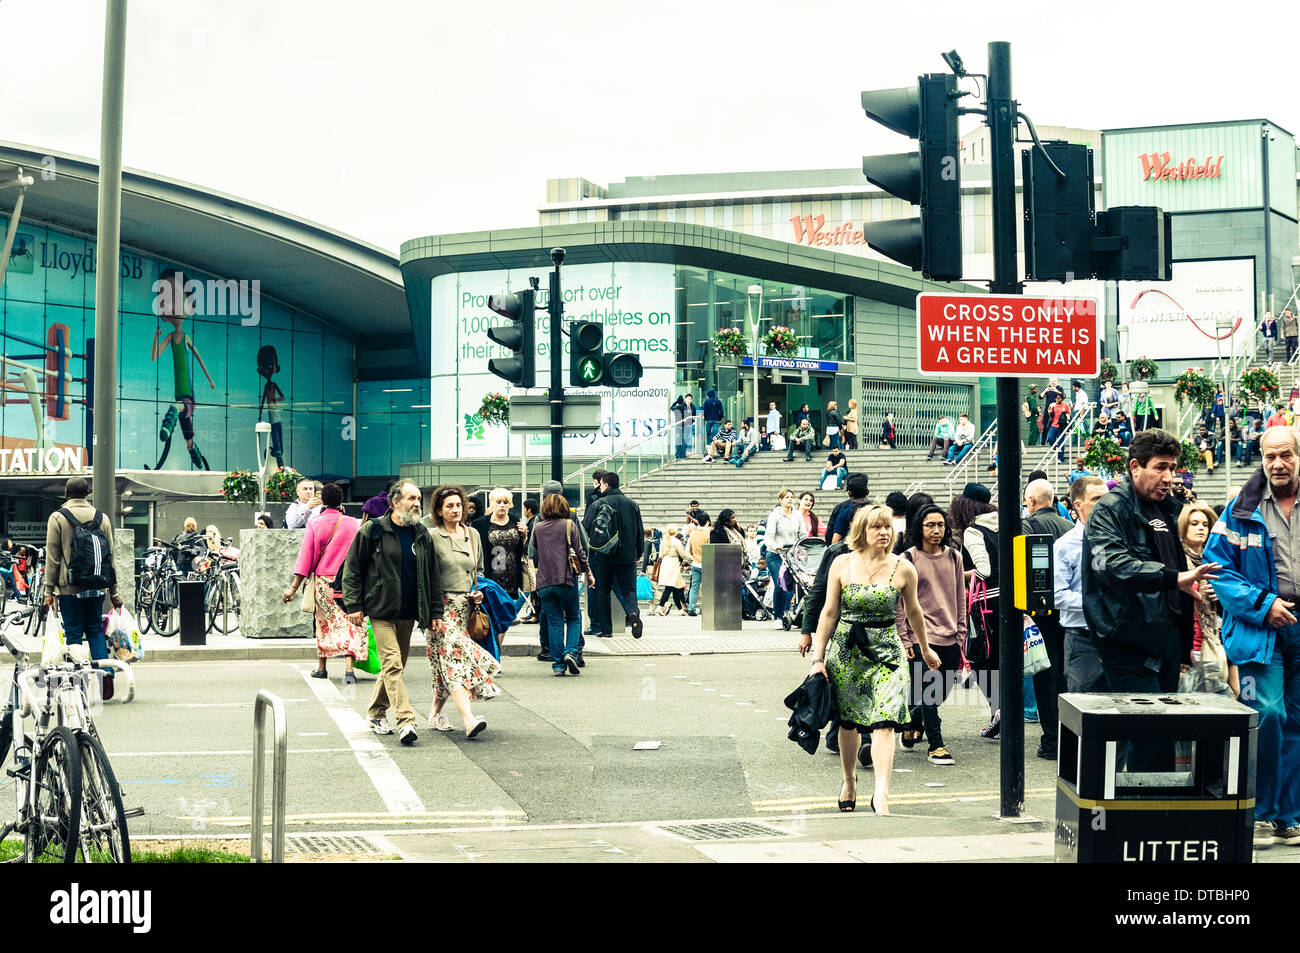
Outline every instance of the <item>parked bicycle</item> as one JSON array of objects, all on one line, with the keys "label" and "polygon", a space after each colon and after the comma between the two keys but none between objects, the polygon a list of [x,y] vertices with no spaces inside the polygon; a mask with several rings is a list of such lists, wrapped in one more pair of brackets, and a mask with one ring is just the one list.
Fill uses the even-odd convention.
[{"label": "parked bicycle", "polygon": [[[0,641],[15,659],[7,707],[0,712],[0,761],[13,752],[12,766],[5,773],[16,782],[16,816],[0,830],[0,843],[13,833],[20,833],[25,843],[21,860],[28,862],[130,862],[128,817],[144,813],[124,810],[122,794],[92,717],[100,699],[111,696],[114,672],[124,676],[131,697],[135,688],[129,668],[116,660],[66,662],[28,666],[25,652],[4,632],[26,608],[3,618]],[[23,719],[32,717],[34,725],[28,732]]]}]

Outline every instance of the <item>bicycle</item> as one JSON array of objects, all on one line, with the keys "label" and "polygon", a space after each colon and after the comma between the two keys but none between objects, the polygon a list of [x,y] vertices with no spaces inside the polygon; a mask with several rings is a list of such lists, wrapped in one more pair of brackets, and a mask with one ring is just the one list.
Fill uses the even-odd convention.
[{"label": "bicycle", "polygon": [[[205,576],[205,605],[208,615],[207,631],[211,632],[214,628],[224,634],[231,632],[238,628],[242,597],[242,592],[238,564],[239,550],[231,546],[229,540],[223,540],[223,545],[208,557]],[[196,568],[200,568],[200,562],[196,560]]]},{"label": "bicycle", "polygon": [[[130,862],[128,816],[140,816],[144,810],[125,811],[119,786],[93,720],[92,683],[97,686],[105,668],[126,675],[128,702],[134,696],[134,681],[128,668],[115,660],[68,662],[28,667],[25,652],[3,632],[21,613],[6,616],[0,629],[0,641],[16,659],[7,707],[0,715],[0,761],[13,749],[13,767],[5,772],[18,783],[16,790],[17,817],[0,831],[0,842],[16,831],[24,836],[23,862],[59,862]],[[34,716],[34,731],[24,731],[23,718]]]}]

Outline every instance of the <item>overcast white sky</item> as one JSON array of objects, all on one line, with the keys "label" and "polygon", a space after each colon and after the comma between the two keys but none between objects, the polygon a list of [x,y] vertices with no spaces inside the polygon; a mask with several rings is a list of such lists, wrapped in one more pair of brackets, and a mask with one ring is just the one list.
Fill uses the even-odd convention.
[{"label": "overcast white sky", "polygon": [[[910,85],[919,73],[945,71],[940,52],[956,47],[972,72],[983,72],[990,39],[1013,43],[1014,95],[1037,124],[1091,128],[1264,117],[1300,134],[1300,6],[1293,3],[932,2],[910,5],[824,0],[660,0],[656,4],[593,0],[553,3],[374,0],[367,4],[291,0],[132,0],[128,23],[124,164],[216,189],[311,219],[396,252],[402,241],[420,235],[535,225],[547,177],[582,176],[603,185],[634,175],[857,166],[863,153],[906,151],[910,143],[865,119],[858,100],[861,89]],[[0,0],[1,139],[98,157],[104,3],[97,0]]]}]

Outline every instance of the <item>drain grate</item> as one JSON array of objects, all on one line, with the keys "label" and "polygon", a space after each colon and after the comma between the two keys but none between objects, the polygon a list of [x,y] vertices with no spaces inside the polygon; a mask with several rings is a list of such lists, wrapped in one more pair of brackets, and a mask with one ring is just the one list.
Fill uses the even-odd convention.
[{"label": "drain grate", "polygon": [[386,856],[390,853],[370,838],[359,836],[337,835],[288,835],[286,839],[286,852],[313,855],[365,855]]},{"label": "drain grate", "polygon": [[734,840],[739,839],[785,837],[791,836],[791,832],[779,828],[751,822],[713,822],[687,825],[662,826],[658,829],[674,836],[690,841]]}]

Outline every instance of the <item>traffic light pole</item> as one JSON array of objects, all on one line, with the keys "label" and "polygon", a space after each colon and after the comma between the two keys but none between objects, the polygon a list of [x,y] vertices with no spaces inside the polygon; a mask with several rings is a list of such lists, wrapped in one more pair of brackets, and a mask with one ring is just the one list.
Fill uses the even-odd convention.
[{"label": "traffic light pole", "polygon": [[[1013,539],[1021,533],[1020,502],[1021,441],[1019,404],[1020,378],[997,378],[999,535],[998,552],[1001,593],[999,600],[999,704],[1002,714],[1000,733],[1000,815],[1005,818],[1019,817],[1022,813],[1025,793],[1023,695],[1023,613],[1013,605],[1011,587],[1013,576]],[[988,87],[987,118],[992,156],[992,221],[995,275],[989,289],[991,294],[1021,294],[1024,288],[1018,279],[1015,159],[1016,105],[1012,98],[1010,43],[992,41],[988,46]]]},{"label": "traffic light pole", "polygon": [[560,268],[565,256],[564,248],[553,248],[550,253],[554,268],[550,275],[548,305],[550,321],[550,367],[551,375],[549,393],[551,416],[551,480],[563,482],[563,417],[564,395],[562,322],[563,312],[563,302],[560,279]]}]

